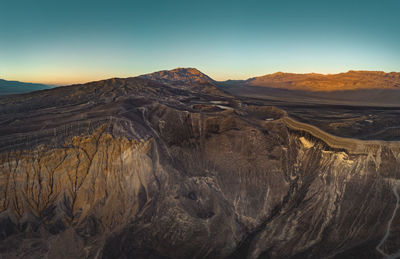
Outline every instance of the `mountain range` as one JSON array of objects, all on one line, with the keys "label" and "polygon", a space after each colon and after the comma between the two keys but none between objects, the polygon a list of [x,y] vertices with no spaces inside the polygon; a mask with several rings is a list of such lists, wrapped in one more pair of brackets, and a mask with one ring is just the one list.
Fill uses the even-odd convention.
[{"label": "mountain range", "polygon": [[198,70],[194,68],[176,68],[178,69],[160,71],[144,75],[142,77],[159,81],[165,83],[171,83],[175,85],[191,85],[201,83],[207,83],[222,86],[254,86],[276,88],[290,90],[296,90],[320,92],[329,91],[361,90],[368,89],[400,89],[400,73],[395,72],[387,73],[380,71],[349,71],[345,73],[333,74],[320,74],[314,73],[300,74],[279,72],[262,76],[250,78],[246,80],[236,80],[216,81]]},{"label": "mountain range", "polygon": [[48,85],[33,83],[28,83],[16,81],[9,81],[1,79],[0,80],[0,95],[18,94],[22,93],[26,93],[34,91],[49,89],[53,87]]},{"label": "mountain range", "polygon": [[[314,73],[300,74],[279,72],[262,76],[250,78],[246,80],[235,80],[217,81],[205,74],[194,68],[177,68],[170,70],[164,70],[139,76],[141,77],[154,80],[176,86],[190,87],[197,87],[202,84],[202,88],[207,85],[210,89],[205,91],[217,91],[213,86],[224,86],[233,87],[235,86],[260,87],[289,90],[313,92],[327,92],[338,91],[361,90],[400,90],[400,73],[393,72],[387,73],[380,71],[349,71],[345,73],[333,74],[326,74],[328,75]],[[8,81],[0,79],[0,95],[23,93],[52,88],[52,86],[41,84],[19,82],[17,81]]]},{"label": "mountain range", "polygon": [[372,89],[400,89],[400,73],[393,72],[389,73],[378,71],[349,71],[345,73],[333,74],[326,74],[328,75],[313,73],[303,74],[287,73],[277,72],[277,73],[256,77],[241,81],[229,81],[224,83],[230,83],[228,82],[250,86],[257,86],[286,89],[291,90],[322,91],[338,91],[349,90]]},{"label": "mountain range", "polygon": [[314,73],[304,74],[284,73],[280,72],[263,76],[251,78],[246,80],[235,80],[217,81],[194,68],[179,68],[177,69],[160,71],[142,76],[142,77],[154,80],[177,87],[191,88],[212,93],[212,92],[221,94],[221,91],[239,96],[265,99],[284,100],[288,100],[293,102],[312,103],[320,103],[344,105],[365,106],[400,106],[400,73],[393,72],[389,73],[378,71],[351,71],[344,73],[323,75]]}]

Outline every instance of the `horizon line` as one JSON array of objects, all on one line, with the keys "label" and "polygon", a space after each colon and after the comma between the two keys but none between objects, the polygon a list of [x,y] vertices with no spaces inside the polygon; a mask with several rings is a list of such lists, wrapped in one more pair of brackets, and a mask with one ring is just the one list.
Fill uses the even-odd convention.
[{"label": "horizon line", "polygon": [[49,86],[57,86],[55,87],[65,86],[95,82],[117,78],[124,78],[137,77],[148,74],[164,71],[169,71],[179,69],[195,69],[208,76],[212,79],[218,82],[231,81],[229,80],[235,81],[246,80],[259,77],[282,73],[283,74],[311,75],[325,75],[323,76],[343,74],[351,72],[381,72],[386,74],[395,73],[400,73],[400,71],[371,70],[361,69],[360,70],[352,69],[345,71],[333,73],[329,72],[330,73],[312,72],[297,72],[279,71],[253,76],[247,78],[235,79],[230,78],[219,80],[214,78],[219,78],[210,75],[195,67],[174,67],[176,68],[168,69],[158,70],[151,72],[147,72],[142,74],[121,76],[114,76],[103,78],[96,78],[84,80],[65,82],[42,81],[30,80],[21,80],[13,78],[9,79],[5,77],[0,77],[0,80],[11,81],[15,81],[23,83],[28,83],[41,84]]}]

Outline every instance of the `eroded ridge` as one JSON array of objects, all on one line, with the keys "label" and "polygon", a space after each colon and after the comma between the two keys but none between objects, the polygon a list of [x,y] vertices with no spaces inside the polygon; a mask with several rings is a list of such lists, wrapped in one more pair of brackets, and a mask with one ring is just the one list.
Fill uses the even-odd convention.
[{"label": "eroded ridge", "polygon": [[129,140],[124,137],[114,137],[105,131],[106,126],[101,126],[90,135],[86,136],[74,136],[58,148],[51,148],[41,145],[33,149],[4,152],[0,154],[0,212],[2,223],[10,218],[14,224],[9,223],[9,228],[0,238],[23,231],[47,231],[54,235],[60,233],[73,226],[79,234],[90,237],[102,232],[108,232],[134,219],[137,215],[150,200],[151,194],[157,188],[152,170],[154,165],[148,155],[151,149],[152,140]]}]

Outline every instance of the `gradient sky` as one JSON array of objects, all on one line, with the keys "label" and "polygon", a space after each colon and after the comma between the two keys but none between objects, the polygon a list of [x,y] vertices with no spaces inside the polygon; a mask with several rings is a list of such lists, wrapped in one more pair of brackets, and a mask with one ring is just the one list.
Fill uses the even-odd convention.
[{"label": "gradient sky", "polygon": [[306,72],[335,73],[350,70],[369,70],[400,71],[400,1],[394,0],[359,1],[349,0],[344,1],[336,0],[301,1],[297,0],[261,1],[241,0],[217,1],[166,0],[160,1],[114,1],[54,0],[50,1],[36,0],[0,0],[0,78],[14,80],[55,84],[65,84],[117,77],[127,77],[175,67],[195,67],[217,80],[240,79],[281,71],[302,73]]}]

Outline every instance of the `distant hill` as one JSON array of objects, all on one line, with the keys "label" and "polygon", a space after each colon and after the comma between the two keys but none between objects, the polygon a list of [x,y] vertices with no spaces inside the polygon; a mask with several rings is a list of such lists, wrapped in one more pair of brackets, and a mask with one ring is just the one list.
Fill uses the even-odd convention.
[{"label": "distant hill", "polygon": [[43,90],[52,88],[52,86],[41,84],[32,83],[28,83],[16,81],[9,81],[1,79],[0,80],[0,95],[18,94],[31,92],[34,91]]},{"label": "distant hill", "polygon": [[280,72],[263,76],[251,78],[246,80],[229,80],[216,83],[220,88],[234,95],[273,100],[282,100],[307,103],[323,103],[353,105],[392,106],[400,106],[400,73],[393,72],[388,73],[377,71],[350,71],[345,73],[323,75],[323,74],[310,73],[306,74],[284,73]]},{"label": "distant hill", "polygon": [[170,70],[165,70],[147,74],[140,76],[145,78],[150,79],[164,83],[178,85],[186,85],[201,84],[208,83],[212,84],[216,81],[212,79],[200,71],[194,68],[177,68]]},{"label": "distant hill", "polygon": [[178,88],[182,89],[191,90],[199,92],[223,95],[227,94],[217,87],[217,82],[205,74],[198,70],[194,68],[177,68],[170,70],[165,70],[143,75],[139,76],[142,78],[149,79],[168,85]]},{"label": "distant hill", "polygon": [[280,72],[272,74],[256,77],[241,81],[226,81],[221,84],[227,85],[231,84],[250,86],[258,86],[274,88],[278,88],[292,90],[321,91],[337,91],[348,90],[371,89],[400,89],[400,73],[393,72],[389,73],[378,71],[349,71],[345,73],[323,75],[323,74],[310,73],[306,74],[284,73]]}]

